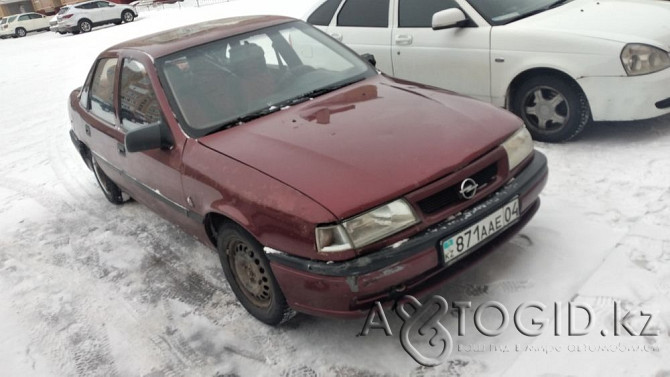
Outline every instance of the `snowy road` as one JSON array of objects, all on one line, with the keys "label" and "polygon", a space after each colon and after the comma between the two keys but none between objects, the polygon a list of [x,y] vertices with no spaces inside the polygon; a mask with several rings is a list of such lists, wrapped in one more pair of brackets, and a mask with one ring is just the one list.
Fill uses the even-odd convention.
[{"label": "snowy road", "polygon": [[[70,91],[81,84],[95,56],[106,47],[141,34],[208,19],[251,13],[277,13],[299,16],[310,1],[278,2],[242,0],[225,4],[146,11],[134,23],[102,28],[78,36],[43,33],[25,38],[0,41],[0,365],[0,376],[439,376],[443,375],[566,376],[670,376],[670,117],[641,122],[593,125],[578,141],[560,145],[537,145],[549,158],[550,180],[542,196],[542,207],[531,223],[516,237],[478,265],[455,278],[437,292],[450,301],[472,301],[472,307],[497,300],[512,312],[523,302],[538,301],[547,306],[548,328],[553,329],[552,305],[560,301],[565,311],[570,301],[589,305],[595,314],[594,330],[585,336],[555,335],[549,329],[538,337],[525,337],[510,325],[501,336],[487,337],[474,331],[472,310],[466,314],[466,335],[456,336],[455,315],[445,322],[454,339],[454,351],[447,362],[435,368],[420,367],[404,351],[397,337],[402,321],[392,312],[386,312],[394,335],[386,338],[379,329],[357,338],[365,320],[337,320],[298,316],[283,328],[263,326],[244,311],[228,287],[215,253],[135,201],[119,207],[108,204],[69,140],[66,100]],[[626,312],[650,314],[648,330],[658,336],[612,336],[614,302]],[[639,334],[649,317],[634,315],[626,323]],[[484,318],[494,329],[501,320],[489,311]]]}]

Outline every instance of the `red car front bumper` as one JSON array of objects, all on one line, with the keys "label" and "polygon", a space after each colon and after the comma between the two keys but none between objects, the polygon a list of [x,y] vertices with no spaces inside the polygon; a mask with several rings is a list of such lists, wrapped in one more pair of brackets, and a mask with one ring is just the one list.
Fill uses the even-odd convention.
[{"label": "red car front bumper", "polygon": [[[413,236],[406,243],[387,247],[375,252],[344,262],[326,262],[309,260],[282,253],[268,253],[273,272],[290,306],[298,311],[314,315],[341,317],[355,317],[364,316],[375,301],[386,302],[407,294],[420,295],[437,287],[493,250],[498,245],[517,233],[532,217],[540,206],[539,193],[546,184],[548,173],[546,158],[539,152],[535,152],[532,161],[513,180],[479,203],[456,218],[443,221]],[[448,265],[443,262],[440,245],[441,241],[456,234],[499,209],[515,197],[519,197],[520,215],[517,220],[487,239],[456,262]]]}]

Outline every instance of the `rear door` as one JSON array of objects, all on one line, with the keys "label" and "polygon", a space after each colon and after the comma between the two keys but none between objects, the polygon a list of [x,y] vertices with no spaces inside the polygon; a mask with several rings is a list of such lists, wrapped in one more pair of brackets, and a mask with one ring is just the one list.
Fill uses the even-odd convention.
[{"label": "rear door", "polygon": [[123,140],[123,136],[117,126],[116,115],[117,106],[114,97],[117,69],[119,62],[118,57],[111,55],[98,60],[88,83],[82,89],[80,104],[82,108],[81,117],[84,124],[84,134],[82,140],[94,154],[94,158],[103,171],[115,182],[122,187],[129,187],[129,182],[122,173],[122,157],[117,149],[118,142]]},{"label": "rear door", "polygon": [[39,30],[50,27],[49,26],[49,20],[48,18],[36,13],[30,13],[31,30]]},{"label": "rear door", "polygon": [[340,6],[327,28],[327,32],[334,38],[342,42],[359,53],[370,53],[375,56],[377,63],[377,68],[392,75],[393,71],[391,56],[391,24],[392,16],[391,7],[395,0],[345,0]]},{"label": "rear door", "polygon": [[431,26],[433,14],[444,9],[460,8],[455,0],[398,0],[397,16],[394,23],[392,52],[394,76],[452,90],[490,103],[490,37],[491,27],[487,25],[477,25],[472,21],[470,26],[440,30],[433,30]]},{"label": "rear door", "polygon": [[77,6],[82,12],[82,18],[88,18],[92,23],[97,23],[101,22],[104,18],[103,16],[103,12],[101,8],[99,8],[98,2],[90,2],[92,3],[87,3]]},{"label": "rear door", "polygon": [[25,29],[26,31],[30,31],[34,29],[32,26],[33,22],[31,21],[30,14],[24,14],[19,16],[16,24],[14,28],[16,28],[15,29],[20,27]]},{"label": "rear door", "polygon": [[119,15],[116,7],[110,3],[105,1],[98,1],[97,4],[99,13],[100,11],[102,21],[108,21],[114,19],[119,19],[121,15]]}]

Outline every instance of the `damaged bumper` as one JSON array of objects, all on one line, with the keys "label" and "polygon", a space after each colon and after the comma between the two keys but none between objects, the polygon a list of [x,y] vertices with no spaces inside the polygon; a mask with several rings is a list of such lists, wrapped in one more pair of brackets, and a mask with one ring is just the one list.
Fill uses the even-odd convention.
[{"label": "damaged bumper", "polygon": [[[547,163],[544,155],[536,151],[531,163],[510,182],[481,202],[457,216],[437,224],[411,237],[403,243],[389,246],[375,252],[342,262],[327,262],[305,259],[267,248],[266,253],[271,262],[272,270],[289,304],[296,310],[314,315],[345,317],[357,317],[366,314],[369,307],[376,301],[388,301],[407,294],[419,295],[437,287],[445,281],[475,262],[520,230],[532,217],[540,206],[539,194],[546,183],[548,175]],[[442,242],[499,210],[516,198],[519,202],[520,212],[518,218],[493,234],[454,261],[445,262],[442,249]]]}]

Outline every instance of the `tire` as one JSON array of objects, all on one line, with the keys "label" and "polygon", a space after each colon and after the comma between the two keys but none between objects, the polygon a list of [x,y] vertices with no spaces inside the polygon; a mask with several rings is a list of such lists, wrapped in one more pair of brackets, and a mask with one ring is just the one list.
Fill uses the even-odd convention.
[{"label": "tire", "polygon": [[15,30],[15,35],[20,38],[26,36],[27,32],[24,28],[20,27]]},{"label": "tire", "polygon": [[248,312],[260,321],[271,326],[276,326],[287,321],[295,315],[295,311],[290,308],[273,274],[268,260],[263,251],[260,243],[240,227],[225,223],[218,232],[217,245],[219,256],[224,273],[235,295]]},{"label": "tire", "polygon": [[564,142],[573,138],[583,131],[591,118],[590,109],[587,98],[579,86],[575,83],[557,76],[544,75],[532,77],[521,83],[514,92],[511,104],[511,110],[522,118],[533,138],[538,141],[553,142]]},{"label": "tire", "polygon": [[92,29],[92,25],[91,21],[84,19],[82,20],[80,20],[78,24],[78,30],[82,33],[86,33],[91,31]]},{"label": "tire", "polygon": [[94,174],[99,185],[103,193],[109,202],[118,205],[125,203],[129,198],[122,191],[102,170],[94,157],[92,157],[91,160]]},{"label": "tire", "polygon": [[61,35],[64,35],[68,33],[61,31],[57,32]]},{"label": "tire", "polygon": [[123,21],[124,22],[128,23],[133,21],[135,17],[133,13],[131,11],[127,10],[125,10],[124,12],[123,10],[121,17]]}]

